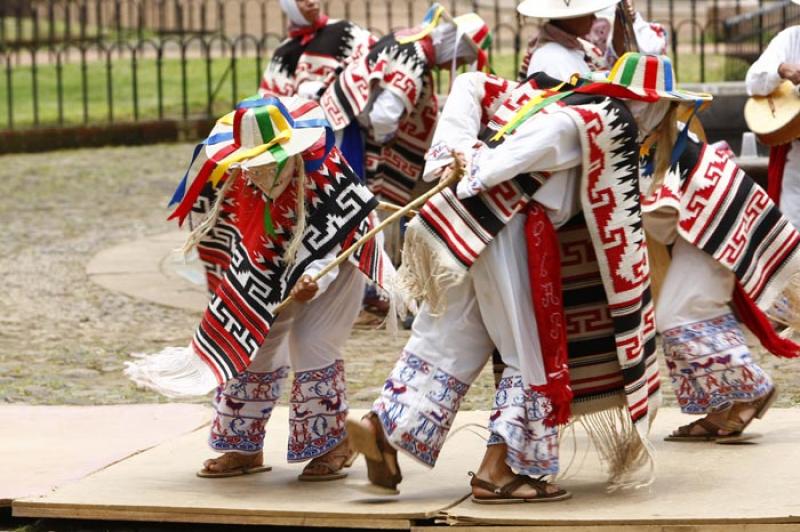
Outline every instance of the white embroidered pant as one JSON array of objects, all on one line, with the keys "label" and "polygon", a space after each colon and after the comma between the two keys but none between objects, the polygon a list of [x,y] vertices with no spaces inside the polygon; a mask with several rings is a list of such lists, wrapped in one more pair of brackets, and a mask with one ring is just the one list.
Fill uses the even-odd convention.
[{"label": "white embroidered pant", "polygon": [[382,394],[373,405],[391,444],[431,467],[435,464],[463,397],[488,360],[496,345],[506,366],[496,393],[489,429],[491,433],[490,444],[507,443],[507,463],[517,472],[534,475],[551,474],[558,471],[557,429],[545,427],[543,421],[549,411],[549,403],[543,396],[526,390],[523,384],[520,355],[535,358],[526,362],[542,367],[537,333],[530,296],[530,287],[527,275],[527,255],[523,233],[524,217],[519,214],[508,224],[481,255],[464,282],[449,289],[446,295],[446,310],[439,316],[432,315],[427,304],[423,304],[402,355],[386,382]]},{"label": "white embroidered pant", "polygon": [[772,386],[772,380],[752,359],[741,327],[731,311],[730,305],[735,282],[734,274],[714,260],[711,256],[678,236],[672,249],[672,261],[666,275],[656,309],[656,322],[664,342],[664,352],[673,387],[682,411],[691,414],[703,414],[729,409],[734,402],[751,401],[768,393]]},{"label": "white embroidered pant", "polygon": [[266,340],[246,370],[217,390],[214,403],[216,414],[211,429],[209,444],[214,451],[254,453],[262,450],[266,424],[279,397],[291,365],[294,375],[290,397],[288,461],[304,461],[321,455],[336,447],[345,438],[344,423],[347,413],[344,367],[341,352],[361,307],[365,278],[353,265],[345,264],[327,290],[316,299],[306,304],[294,303],[276,318]]}]

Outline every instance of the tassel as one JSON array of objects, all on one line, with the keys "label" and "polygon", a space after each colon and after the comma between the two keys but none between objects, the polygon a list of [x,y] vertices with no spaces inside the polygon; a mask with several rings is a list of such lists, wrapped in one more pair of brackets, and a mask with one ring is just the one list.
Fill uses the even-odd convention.
[{"label": "tassel", "polygon": [[[607,491],[611,492],[621,489],[646,487],[652,484],[655,478],[655,450],[649,440],[639,432],[630,417],[627,407],[623,406],[582,415],[578,419],[598,452],[602,461],[607,465],[609,476]],[[644,469],[646,473],[636,478],[636,473]]]},{"label": "tassel", "polygon": [[573,396],[568,372],[561,372],[560,374],[554,375],[548,375],[547,383],[543,385],[532,385],[531,389],[536,392],[541,394],[548,398],[551,404],[551,410],[546,417],[543,422],[546,427],[553,427],[564,426],[568,424],[572,415],[571,408],[571,403]]},{"label": "tassel", "polygon": [[436,244],[431,245],[427,240],[425,230],[416,226],[414,221],[408,227],[402,252],[402,265],[397,273],[396,287],[398,291],[417,301],[424,301],[428,303],[430,315],[439,316],[446,310],[446,302],[445,293],[450,287],[458,285],[466,279],[467,271],[458,267],[445,260],[446,254],[436,252]]},{"label": "tassel", "polygon": [[125,375],[140,387],[151,389],[167,397],[201,396],[207,394],[220,384],[211,368],[203,362],[191,347],[168,347],[157,353],[153,354],[134,353],[130,356],[138,360],[126,361]]},{"label": "tassel", "polygon": [[301,154],[297,156],[297,161],[295,167],[298,174],[296,187],[297,199],[296,208],[296,222],[292,238],[284,254],[283,259],[285,263],[291,265],[295,261],[297,252],[302,242],[306,227],[305,180],[306,182],[306,174]]}]

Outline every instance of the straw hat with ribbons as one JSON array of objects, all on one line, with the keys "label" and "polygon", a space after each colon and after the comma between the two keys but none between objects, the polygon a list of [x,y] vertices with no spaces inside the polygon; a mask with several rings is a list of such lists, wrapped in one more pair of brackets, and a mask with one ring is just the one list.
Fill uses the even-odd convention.
[{"label": "straw hat with ribbons", "polygon": [[[253,97],[239,103],[236,110],[219,119],[208,138],[196,147],[190,168],[172,198],[171,204],[179,204],[170,218],[177,218],[183,223],[206,184],[217,187],[225,176],[229,176],[215,203],[203,224],[194,231],[186,248],[195,244],[216,220],[225,193],[234,180],[229,175],[234,171],[245,170],[267,199],[264,223],[265,231],[272,236],[276,235],[270,212],[270,203],[283,191],[295,172],[300,172],[299,189],[303,184],[305,173],[317,170],[327,157],[334,144],[334,135],[318,104],[301,98],[267,98]],[[298,224],[304,221],[303,194],[298,199]],[[190,170],[198,166],[198,170],[187,192]],[[205,160],[202,164],[195,164],[195,160],[202,154]],[[298,161],[293,168],[284,168],[293,159]]]},{"label": "straw hat with ribbons", "polygon": [[562,84],[551,90],[544,90],[521,107],[502,129],[494,136],[495,140],[513,132],[521,124],[544,108],[574,94],[593,94],[617,98],[649,102],[665,99],[691,105],[696,109],[712,100],[712,95],[704,93],[697,93],[678,89],[675,85],[675,73],[670,59],[665,56],[654,56],[630,52],[625,54],[617,60],[607,79],[599,81],[578,79],[577,87],[561,90],[567,84]]},{"label": "straw hat with ribbons", "polygon": [[[397,38],[398,44],[405,44],[418,41],[432,34],[435,29],[443,24],[452,24],[456,29],[456,37],[453,45],[455,50],[463,38],[474,50],[477,60],[477,69],[481,71],[489,70],[489,51],[492,41],[492,36],[488,25],[477,13],[469,13],[453,18],[441,4],[435,2],[425,14],[422,24],[410,32]],[[454,66],[457,58],[453,52],[453,60]]]}]

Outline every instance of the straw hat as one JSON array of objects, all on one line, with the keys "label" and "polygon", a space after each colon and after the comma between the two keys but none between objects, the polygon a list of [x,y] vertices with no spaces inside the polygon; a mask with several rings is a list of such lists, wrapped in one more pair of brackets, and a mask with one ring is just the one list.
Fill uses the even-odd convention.
[{"label": "straw hat", "polygon": [[666,56],[644,55],[630,51],[619,58],[609,74],[608,80],[610,84],[622,87],[637,95],[647,98],[655,98],[666,99],[685,103],[711,101],[712,95],[705,93],[698,93],[677,89],[675,85],[675,73],[670,59]]},{"label": "straw hat", "polygon": [[594,13],[616,4],[621,0],[525,0],[519,4],[517,11],[524,16],[545,19],[561,19],[574,18]]},{"label": "straw hat", "polygon": [[[219,119],[210,134],[208,138],[227,138],[224,142],[206,143],[206,157],[219,161],[211,177],[212,182],[231,168],[241,167],[246,169],[275,164],[282,166],[284,162],[294,155],[303,153],[317,143],[325,142],[328,125],[322,110],[316,103],[297,97],[267,98],[254,97],[240,102],[235,111]],[[231,151],[222,158],[214,157],[223,150]]]}]

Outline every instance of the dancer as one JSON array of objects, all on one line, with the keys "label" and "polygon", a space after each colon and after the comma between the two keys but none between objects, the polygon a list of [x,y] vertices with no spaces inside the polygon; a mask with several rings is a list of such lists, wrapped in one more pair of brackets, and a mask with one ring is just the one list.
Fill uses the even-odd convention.
[{"label": "dancer", "polygon": [[[624,46],[624,30],[621,19],[614,17],[613,9],[620,0],[574,0],[566,3],[561,0],[525,0],[517,8],[522,15],[544,20],[536,37],[529,42],[528,50],[520,68],[519,79],[524,79],[536,72],[543,72],[556,79],[568,82],[573,74],[586,76],[593,72],[608,70],[614,63],[615,59],[627,51]],[[633,22],[633,29],[640,53],[658,55],[665,54],[667,45],[666,33],[661,26],[646,22],[635,10],[631,1],[623,0],[625,9]],[[601,47],[586,38],[592,36],[592,29],[598,19],[595,13],[601,13],[603,17],[614,21],[612,46]]]},{"label": "dancer", "polygon": [[[214,261],[208,277],[214,293],[189,348],[171,348],[128,364],[127,375],[136,382],[170,396],[205,394],[218,385],[209,444],[224,456],[206,461],[200,476],[230,476],[264,470],[262,453],[265,428],[291,368],[294,372],[290,395],[289,462],[311,461],[300,476],[300,480],[330,480],[342,478],[351,458],[344,426],[347,408],[342,348],[360,308],[366,276],[381,286],[394,271],[377,238],[346,261],[317,280],[313,279],[344,249],[372,227],[377,199],[361,184],[333,144],[332,133],[318,104],[294,97],[245,100],[236,111],[220,119],[203,146],[206,159],[191,166],[197,173],[185,177],[176,194],[177,207],[172,217],[182,221],[208,197],[200,192],[212,186],[218,195],[203,221],[195,225],[189,244],[200,243]],[[296,300],[276,317],[274,308],[290,293]]]},{"label": "dancer", "polygon": [[289,20],[288,38],[275,49],[269,64],[263,74],[259,92],[262,96],[298,96],[317,101],[350,56],[364,53],[375,41],[370,32],[349,21],[331,19],[320,11],[319,0],[280,0],[280,7]]},{"label": "dancer", "polygon": [[321,98],[320,103],[334,129],[339,130],[353,123],[361,123],[366,130],[366,174],[368,187],[377,197],[402,205],[406,204],[422,171],[425,151],[429,148],[438,115],[438,107],[432,72],[436,66],[448,68],[454,73],[456,66],[475,62],[479,70],[488,66],[488,48],[492,37],[485,22],[474,13],[452,19],[440,4],[433,4],[421,26],[389,33],[377,42],[366,55],[353,59]]},{"label": "dancer", "polygon": [[[648,269],[638,201],[638,126],[647,133],[669,106],[663,100],[699,98],[665,88],[664,80],[674,74],[664,57],[623,56],[620,72],[637,74],[558,93],[541,87],[557,81],[539,74],[517,87],[494,76],[460,75],[444,109],[425,171],[428,175],[448,164],[450,149],[463,151],[468,174],[454,192],[448,190],[429,201],[408,229],[400,278],[412,293],[424,301],[402,355],[370,413],[359,422],[347,421],[352,442],[367,458],[370,482],[393,491],[402,479],[396,456],[398,449],[433,467],[462,399],[495,347],[506,365],[488,427],[491,434],[484,458],[471,483],[474,502],[561,501],[570,494],[540,477],[558,473],[558,425],[568,422],[571,412],[585,422],[609,465],[611,485],[646,484],[651,478],[635,478],[640,468],[653,461],[646,435],[660,397]],[[561,271],[558,258],[558,242],[570,254]],[[617,431],[600,436],[593,426],[616,426]],[[625,102],[606,96],[612,93],[631,99]]]},{"label": "dancer", "polygon": [[[774,92],[784,80],[789,80],[796,85],[800,85],[800,26],[790,26],[776,35],[756,62],[752,64],[747,73],[746,79],[747,93],[752,96],[766,96]],[[795,139],[789,143],[773,147],[770,151],[768,178],[768,187],[770,196],[780,207],[795,227],[800,227],[800,140]],[[792,0],[799,5],[800,0]]]},{"label": "dancer", "polygon": [[769,353],[790,358],[800,356],[800,346],[776,334],[767,318],[778,304],[783,310],[783,320],[796,323],[796,283],[800,273],[800,235],[760,187],[725,155],[679,129],[675,105],[648,139],[649,153],[643,166],[643,201],[644,221],[649,237],[672,247],[670,263],[656,308],[656,323],[664,341],[664,352],[673,388],[682,412],[703,417],[676,430],[665,439],[669,441],[713,441],[733,444],[753,437],[743,433],[753,420],[763,417],[778,395],[771,377],[754,361],[745,341],[743,325],[751,330]]}]

